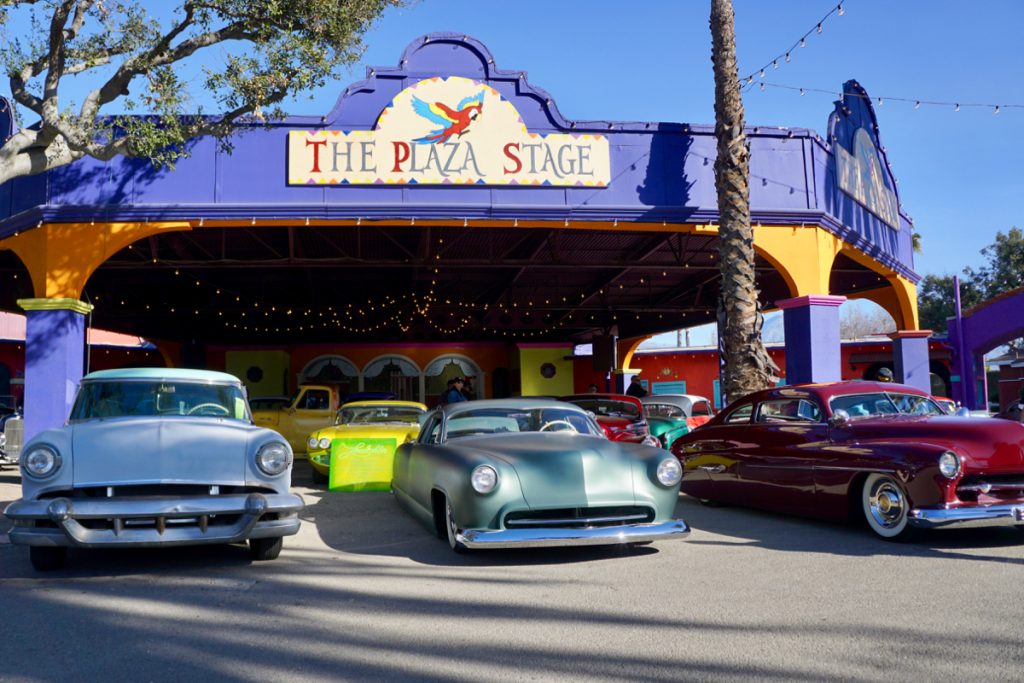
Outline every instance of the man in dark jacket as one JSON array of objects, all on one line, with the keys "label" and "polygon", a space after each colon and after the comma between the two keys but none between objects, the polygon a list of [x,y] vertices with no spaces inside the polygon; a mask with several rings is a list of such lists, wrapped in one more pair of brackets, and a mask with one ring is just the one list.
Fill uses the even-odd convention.
[{"label": "man in dark jacket", "polygon": [[643,398],[649,393],[643,386],[639,375],[634,375],[631,380],[631,382],[625,393],[630,396],[638,398]]},{"label": "man in dark jacket", "polygon": [[442,397],[442,403],[454,403],[468,400],[463,393],[464,382],[461,377],[454,377],[448,381],[448,388]]}]

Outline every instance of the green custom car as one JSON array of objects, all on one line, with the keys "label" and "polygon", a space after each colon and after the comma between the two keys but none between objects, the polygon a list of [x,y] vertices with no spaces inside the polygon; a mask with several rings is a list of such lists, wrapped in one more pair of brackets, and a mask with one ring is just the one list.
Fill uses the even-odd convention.
[{"label": "green custom car", "polygon": [[685,521],[672,518],[682,477],[678,461],[665,450],[645,445],[609,441],[589,413],[571,404],[543,399],[505,399],[447,404],[428,414],[416,440],[399,446],[395,453],[392,489],[401,505],[458,552],[471,549],[644,543],[661,539],[684,538],[690,533]]}]

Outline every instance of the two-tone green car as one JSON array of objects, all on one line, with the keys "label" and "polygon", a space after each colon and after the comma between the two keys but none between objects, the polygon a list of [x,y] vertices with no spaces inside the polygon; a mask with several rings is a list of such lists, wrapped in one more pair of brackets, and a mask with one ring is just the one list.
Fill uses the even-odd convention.
[{"label": "two-tone green car", "polygon": [[690,530],[684,521],[673,518],[682,471],[676,458],[662,449],[644,445],[609,441],[589,413],[573,405],[553,400],[527,398],[463,402],[445,405],[428,414],[416,440],[399,446],[395,453],[392,489],[400,504],[442,539],[446,538],[453,550],[584,545],[633,544],[687,536]]}]

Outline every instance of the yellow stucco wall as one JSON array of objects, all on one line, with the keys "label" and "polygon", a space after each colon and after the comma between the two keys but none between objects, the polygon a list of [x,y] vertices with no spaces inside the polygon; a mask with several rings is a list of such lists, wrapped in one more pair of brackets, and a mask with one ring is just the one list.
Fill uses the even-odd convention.
[{"label": "yellow stucco wall", "polygon": [[[525,396],[541,395],[560,396],[572,394],[574,390],[573,375],[574,366],[572,360],[566,360],[566,356],[570,356],[573,348],[571,344],[555,346],[537,346],[523,345],[519,346],[519,361],[521,381],[521,393]],[[541,367],[547,363],[553,364],[556,373],[550,378],[545,378],[541,373]]]},{"label": "yellow stucco wall", "polygon": [[[245,383],[250,396],[287,395],[290,363],[290,355],[284,351],[263,350],[259,351],[228,351],[225,355],[225,371],[238,377]],[[263,373],[262,379],[254,382],[246,376],[249,367],[260,367]]]}]

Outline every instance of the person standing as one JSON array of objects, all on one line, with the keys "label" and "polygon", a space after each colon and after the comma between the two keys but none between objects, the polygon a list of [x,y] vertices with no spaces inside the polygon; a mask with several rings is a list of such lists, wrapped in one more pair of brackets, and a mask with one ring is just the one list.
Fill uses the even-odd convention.
[{"label": "person standing", "polygon": [[467,399],[463,392],[464,384],[464,380],[460,377],[454,377],[448,381],[448,388],[442,398],[442,403],[454,403],[466,401]]},{"label": "person standing", "polygon": [[642,386],[640,375],[634,375],[631,380],[630,384],[625,393],[630,396],[638,398],[644,398],[649,392]]},{"label": "person standing", "polygon": [[894,381],[893,373],[891,369],[887,367],[881,367],[876,371],[875,380],[879,382],[888,382],[890,383]]}]

